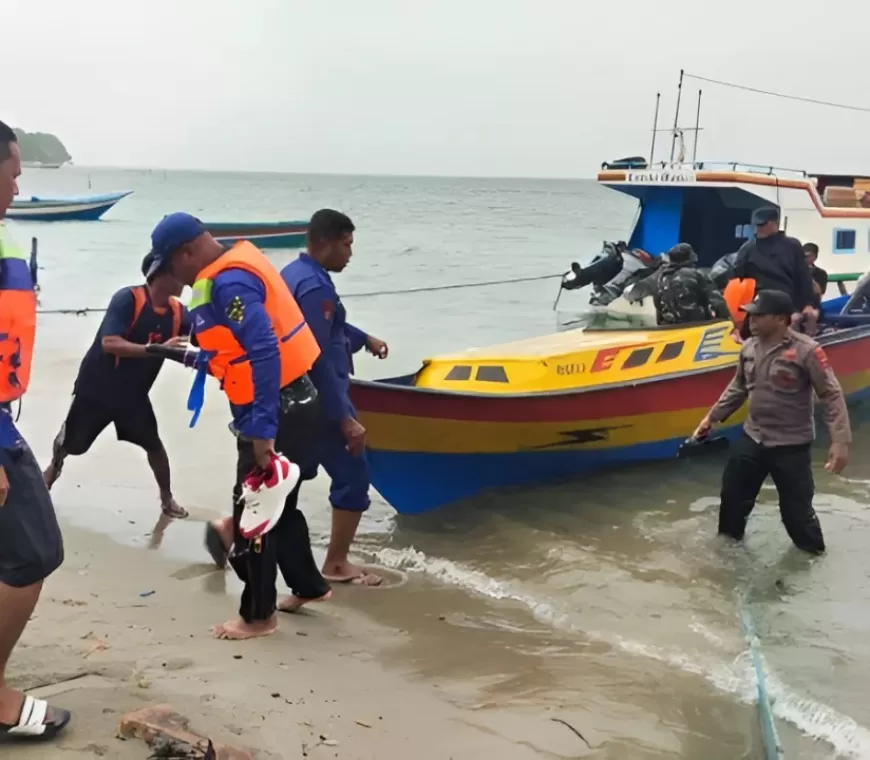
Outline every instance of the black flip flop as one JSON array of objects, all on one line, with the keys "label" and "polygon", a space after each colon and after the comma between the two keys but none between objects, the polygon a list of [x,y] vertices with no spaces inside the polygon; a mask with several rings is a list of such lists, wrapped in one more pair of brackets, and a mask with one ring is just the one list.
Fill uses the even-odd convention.
[{"label": "black flip flop", "polygon": [[225,569],[227,565],[229,552],[224,545],[222,537],[217,529],[210,523],[210,522],[206,524],[205,537],[205,546],[209,554],[218,568]]},{"label": "black flip flop", "polygon": [[52,722],[46,724],[45,720],[50,706],[46,701],[29,696],[25,696],[18,723],[13,726],[0,723],[0,743],[40,741],[49,741],[57,737],[69,723],[72,717],[70,712],[61,708],[51,707],[52,717]]}]

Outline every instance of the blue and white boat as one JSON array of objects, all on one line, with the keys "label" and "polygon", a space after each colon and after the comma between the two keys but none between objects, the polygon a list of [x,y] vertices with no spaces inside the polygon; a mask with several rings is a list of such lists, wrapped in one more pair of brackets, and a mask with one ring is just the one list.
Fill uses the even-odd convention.
[{"label": "blue and white boat", "polygon": [[41,196],[21,197],[14,199],[6,215],[8,219],[39,222],[58,221],[93,221],[99,219],[122,199],[131,194],[131,190],[106,195],[71,197],[45,197]]}]

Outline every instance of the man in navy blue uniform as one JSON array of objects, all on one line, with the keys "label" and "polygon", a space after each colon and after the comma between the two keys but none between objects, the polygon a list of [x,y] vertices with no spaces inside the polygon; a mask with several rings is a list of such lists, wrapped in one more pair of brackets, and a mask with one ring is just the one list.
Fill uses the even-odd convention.
[{"label": "man in navy blue uniform", "polygon": [[372,586],[380,584],[382,579],[351,563],[348,556],[363,512],[369,508],[369,478],[365,455],[365,430],[358,420],[349,396],[350,376],[354,372],[352,355],[363,348],[382,359],[388,355],[388,344],[347,323],[346,312],[330,275],[344,270],[352,255],[354,224],[346,215],[332,209],[321,209],[311,217],[307,238],[308,249],[280,272],[322,349],[310,373],[320,397],[326,425],[322,438],[320,463],[331,479],[329,499],[333,509],[331,537],[322,571],[328,581]]}]

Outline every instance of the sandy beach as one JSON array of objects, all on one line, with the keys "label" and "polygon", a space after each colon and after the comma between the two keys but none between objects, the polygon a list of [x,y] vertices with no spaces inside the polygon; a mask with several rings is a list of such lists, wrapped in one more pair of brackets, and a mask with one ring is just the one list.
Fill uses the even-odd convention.
[{"label": "sandy beach", "polygon": [[209,626],[227,616],[231,602],[223,593],[224,573],[165,561],[143,551],[121,547],[107,538],[66,527],[67,561],[50,581],[11,667],[13,682],[21,688],[42,690],[53,702],[73,711],[74,723],[56,744],[14,748],[9,756],[47,760],[76,757],[147,758],[150,752],[143,743],[116,739],[117,726],[124,713],[167,702],[191,720],[192,729],[222,742],[252,750],[257,758],[415,758],[424,759],[582,757],[584,745],[570,730],[541,713],[537,716],[461,709],[441,698],[431,684],[407,680],[383,664],[408,634],[384,628],[341,603],[283,618],[277,635],[252,642],[226,642],[210,639]]}]

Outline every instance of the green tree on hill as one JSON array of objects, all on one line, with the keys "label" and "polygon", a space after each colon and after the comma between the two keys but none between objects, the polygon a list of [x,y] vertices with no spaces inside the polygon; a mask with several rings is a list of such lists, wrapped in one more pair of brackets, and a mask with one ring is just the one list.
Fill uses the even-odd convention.
[{"label": "green tree on hill", "polygon": [[72,159],[62,142],[54,135],[49,133],[29,133],[16,127],[14,130],[18,138],[22,161],[30,161],[48,163],[63,163]]}]

